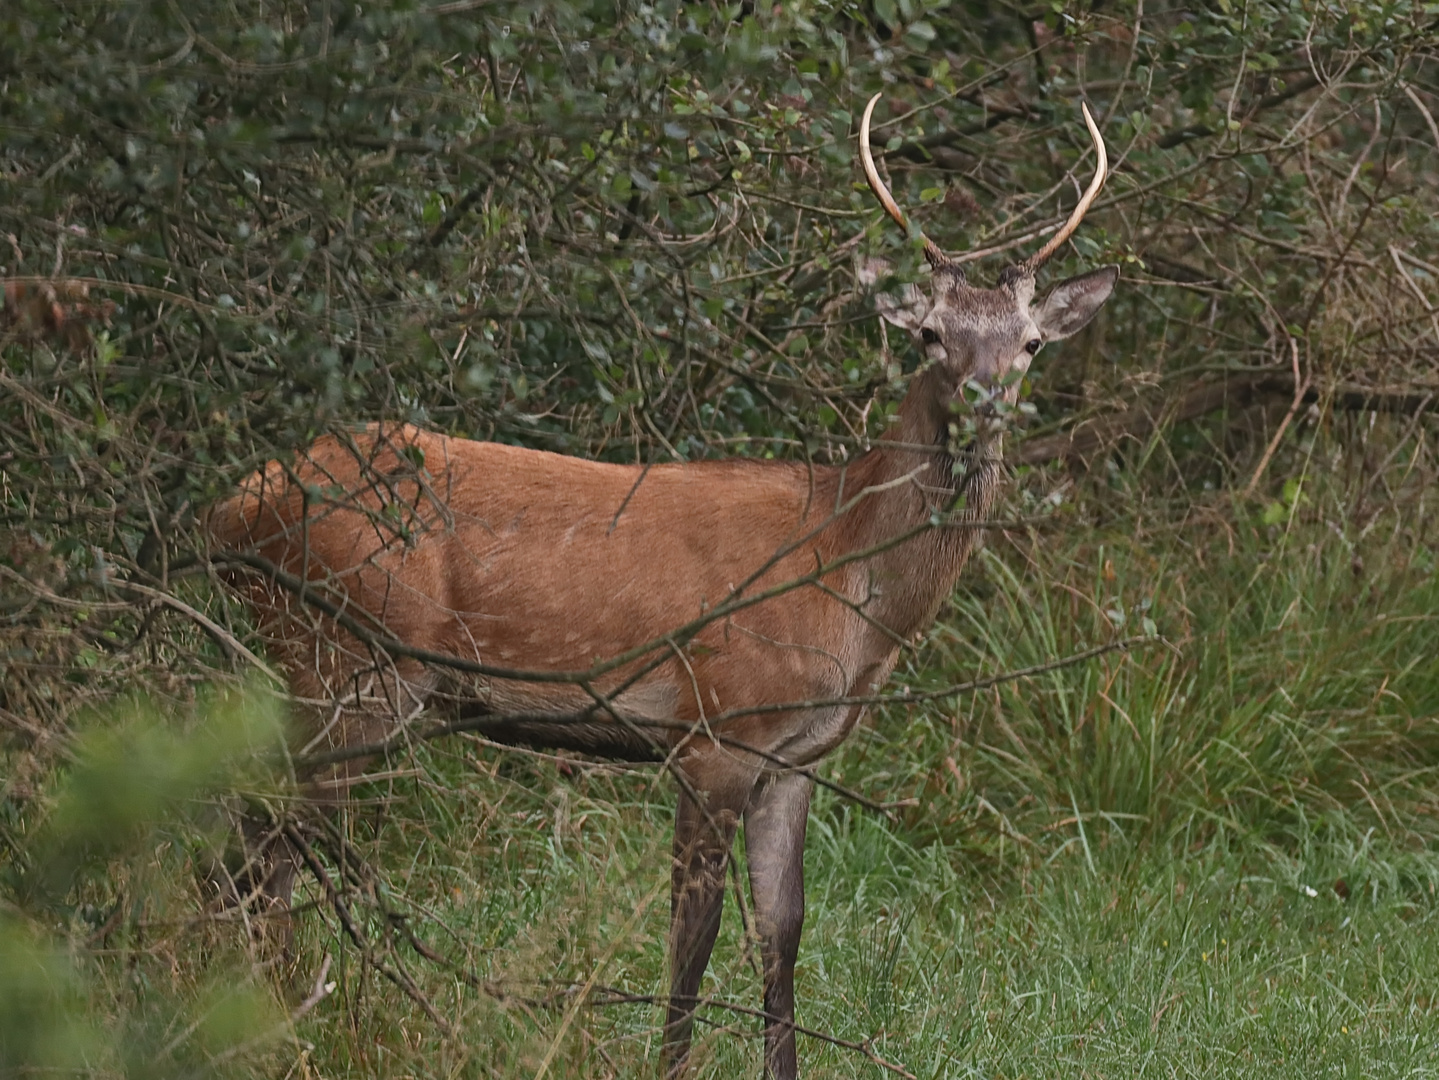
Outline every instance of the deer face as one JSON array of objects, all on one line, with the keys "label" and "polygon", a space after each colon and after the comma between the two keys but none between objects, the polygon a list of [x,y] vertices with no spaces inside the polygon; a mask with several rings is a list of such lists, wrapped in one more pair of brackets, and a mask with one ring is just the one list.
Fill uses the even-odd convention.
[{"label": "deer face", "polygon": [[[930,382],[952,403],[967,387],[976,387],[986,408],[993,402],[1015,403],[1019,379],[1044,343],[1070,336],[1088,323],[1113,290],[1119,269],[1111,266],[1063,281],[1036,302],[1036,272],[1076,230],[1105,180],[1108,162],[1103,141],[1086,105],[1081,110],[1095,147],[1096,174],[1067,221],[1035,254],[1005,270],[992,290],[969,285],[961,261],[948,256],[932,241],[924,237],[924,251],[933,273],[928,294],[913,284],[904,285],[898,294],[878,294],[876,304],[883,319],[910,332],[932,369],[944,377]],[[907,232],[909,223],[879,176],[869,146],[870,120],[880,95],[875,94],[864,111],[860,132],[860,159],[869,185],[884,209]],[[873,286],[889,269],[882,260],[867,260],[860,269],[860,282]]]},{"label": "deer face", "polygon": [[[969,285],[960,266],[944,263],[934,270],[929,294],[914,284],[904,285],[898,293],[877,293],[875,306],[886,321],[909,332],[927,362],[943,369],[956,394],[972,384],[989,398],[1013,404],[1017,398],[1019,379],[1044,344],[1071,336],[1088,323],[1111,294],[1119,272],[1112,266],[1064,280],[1036,303],[1034,276],[1021,273],[1007,273],[996,288],[986,289]],[[860,282],[873,286],[889,268],[882,260],[870,259],[860,268]]]}]

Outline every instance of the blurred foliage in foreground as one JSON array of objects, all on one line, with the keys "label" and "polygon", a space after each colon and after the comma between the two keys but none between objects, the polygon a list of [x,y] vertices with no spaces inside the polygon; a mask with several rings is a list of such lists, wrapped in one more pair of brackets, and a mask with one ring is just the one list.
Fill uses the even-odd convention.
[{"label": "blurred foliage in foreground", "polygon": [[[4,865],[0,873],[0,1076],[26,1076],[54,1070],[100,1075],[174,1076],[222,1074],[224,1062],[247,1065],[285,1029],[269,987],[229,930],[217,934],[197,908],[198,880],[186,876],[223,837],[216,834],[221,822],[205,800],[236,790],[261,790],[281,734],[273,695],[234,692],[208,696],[187,724],[143,700],[87,722],[67,754],[69,762],[26,817],[4,821]],[[170,950],[177,929],[188,926],[187,947],[211,952],[209,963],[172,963],[170,972],[142,959],[158,941]],[[107,958],[129,953],[130,963],[107,963]]]}]

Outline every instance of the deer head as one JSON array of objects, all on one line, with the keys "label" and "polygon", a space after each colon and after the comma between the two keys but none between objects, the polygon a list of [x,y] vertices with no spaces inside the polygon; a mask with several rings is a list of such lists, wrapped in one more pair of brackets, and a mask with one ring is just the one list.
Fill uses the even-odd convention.
[{"label": "deer head", "polygon": [[[922,237],[932,276],[928,295],[914,284],[905,284],[897,295],[880,292],[875,299],[880,314],[886,321],[909,332],[927,362],[929,402],[937,412],[953,412],[966,388],[977,390],[983,414],[993,413],[993,402],[1015,403],[1019,379],[1044,344],[1071,336],[1086,325],[1111,294],[1119,271],[1114,265],[1064,280],[1036,301],[1036,273],[1075,232],[1107,176],[1107,156],[1102,138],[1085,104],[1082,112],[1097,154],[1096,174],[1065,224],[1034,254],[1002,271],[993,289],[970,284],[960,261],[945,254],[932,240]],[[879,93],[868,102],[861,123],[859,151],[867,182],[889,216],[908,232],[908,221],[877,173],[868,140],[871,118]],[[890,270],[884,260],[869,259],[860,269],[860,282],[871,287]]]}]

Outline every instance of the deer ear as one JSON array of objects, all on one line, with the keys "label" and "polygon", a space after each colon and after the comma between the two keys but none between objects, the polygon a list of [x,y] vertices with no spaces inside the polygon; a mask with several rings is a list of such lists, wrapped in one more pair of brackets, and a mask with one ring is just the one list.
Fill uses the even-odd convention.
[{"label": "deer ear", "polygon": [[[892,292],[876,292],[874,298],[877,313],[887,322],[911,332],[917,331],[928,314],[931,306],[930,300],[919,287],[912,283],[905,283]],[[885,259],[870,257],[862,260],[857,269],[857,276],[861,286],[873,288],[891,273],[891,266]]]},{"label": "deer ear", "polygon": [[1050,291],[1034,312],[1035,323],[1046,340],[1058,340],[1069,337],[1087,324],[1111,295],[1119,273],[1118,266],[1110,266],[1062,281]]}]

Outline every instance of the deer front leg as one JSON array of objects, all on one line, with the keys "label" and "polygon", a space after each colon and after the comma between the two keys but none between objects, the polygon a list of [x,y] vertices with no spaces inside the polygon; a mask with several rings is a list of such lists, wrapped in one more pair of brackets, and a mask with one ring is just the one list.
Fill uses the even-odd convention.
[{"label": "deer front leg", "polygon": [[753,772],[741,777],[705,778],[705,770],[687,765],[683,768],[692,785],[704,798],[703,809],[682,787],[678,803],[673,852],[670,949],[671,985],[662,1056],[664,1076],[675,1077],[683,1070],[689,1050],[699,988],[719,930],[727,869],[736,826],[753,786]]},{"label": "deer front leg", "polygon": [[762,779],[745,815],[745,840],[755,921],[760,938],[764,969],[765,1045],[765,1074],[774,1080],[793,1080],[798,1076],[794,1024],[794,973],[804,916],[803,852],[812,783],[807,776],[791,772]]}]

